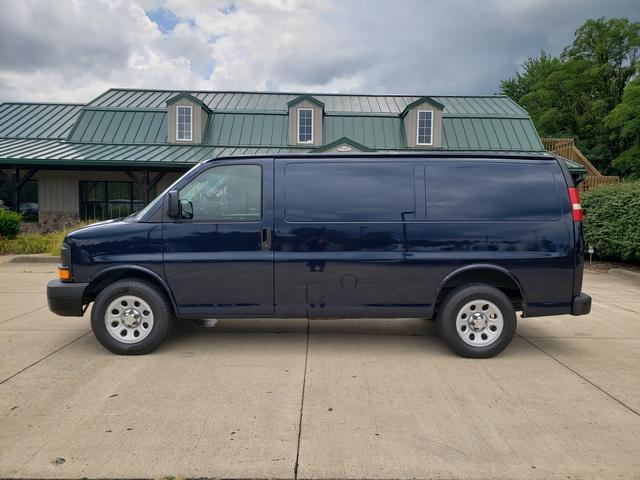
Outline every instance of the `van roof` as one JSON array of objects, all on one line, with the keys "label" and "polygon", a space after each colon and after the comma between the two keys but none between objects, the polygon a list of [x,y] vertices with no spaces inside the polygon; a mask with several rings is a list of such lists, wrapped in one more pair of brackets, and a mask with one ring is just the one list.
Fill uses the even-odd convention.
[{"label": "van roof", "polygon": [[285,159],[292,158],[309,160],[320,159],[353,158],[371,158],[392,157],[396,159],[405,158],[427,157],[436,158],[469,158],[529,160],[533,159],[542,160],[563,160],[570,174],[576,178],[583,176],[586,172],[583,166],[563,157],[546,152],[536,151],[461,151],[426,150],[425,151],[401,152],[388,151],[382,152],[324,153],[280,153],[268,155],[263,154],[217,157],[206,160],[199,163],[210,163],[229,160],[236,161],[254,158],[268,158]]},{"label": "van roof", "polygon": [[320,159],[353,158],[380,158],[391,157],[395,159],[404,158],[429,157],[436,158],[474,158],[497,159],[547,159],[549,160],[559,158],[548,152],[541,152],[535,151],[530,152],[480,151],[458,151],[424,150],[426,151],[404,152],[368,152],[338,153],[280,153],[268,155],[262,154],[235,156],[217,157],[206,160],[200,163],[210,163],[222,161],[239,161],[245,159],[267,158],[284,159],[292,158],[309,160]]}]

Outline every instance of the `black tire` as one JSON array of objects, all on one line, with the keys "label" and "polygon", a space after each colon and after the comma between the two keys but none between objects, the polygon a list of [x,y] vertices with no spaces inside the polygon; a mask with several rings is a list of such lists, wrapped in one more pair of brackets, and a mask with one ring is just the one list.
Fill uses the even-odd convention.
[{"label": "black tire", "polygon": [[[117,281],[103,289],[98,295],[94,303],[91,314],[91,324],[94,335],[103,346],[114,353],[124,355],[136,355],[149,353],[158,347],[170,332],[174,322],[174,314],[171,304],[164,291],[151,283],[143,280],[134,279]],[[108,331],[105,319],[106,310],[113,301],[126,296],[134,296],[142,300],[150,307],[153,320],[146,336],[141,341],[136,341],[129,335],[129,340],[136,343],[126,343],[117,339]]]},{"label": "black tire", "polygon": [[[485,284],[471,284],[459,287],[448,293],[441,305],[438,315],[438,324],[440,335],[451,350],[463,357],[470,358],[490,358],[502,352],[511,342],[515,334],[517,326],[517,319],[512,303],[504,293],[496,288]],[[464,328],[468,338],[473,334],[481,342],[479,335],[485,335],[486,329],[479,332],[470,329],[466,326],[460,327],[462,331],[458,333],[457,321],[458,315],[464,307],[476,300],[485,300],[492,303],[499,311],[502,316],[502,329],[493,341],[489,336],[487,340],[492,342],[488,345],[478,346],[471,345],[465,342],[462,337]],[[487,328],[493,328],[487,321]]]}]

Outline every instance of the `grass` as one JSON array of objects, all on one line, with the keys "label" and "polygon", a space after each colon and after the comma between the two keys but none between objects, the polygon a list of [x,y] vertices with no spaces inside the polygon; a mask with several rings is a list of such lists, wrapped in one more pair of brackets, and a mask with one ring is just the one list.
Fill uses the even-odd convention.
[{"label": "grass", "polygon": [[15,239],[0,239],[0,254],[48,254],[54,256],[59,256],[61,245],[66,234],[84,225],[80,225],[75,227],[60,231],[45,234],[29,233],[19,234]]}]

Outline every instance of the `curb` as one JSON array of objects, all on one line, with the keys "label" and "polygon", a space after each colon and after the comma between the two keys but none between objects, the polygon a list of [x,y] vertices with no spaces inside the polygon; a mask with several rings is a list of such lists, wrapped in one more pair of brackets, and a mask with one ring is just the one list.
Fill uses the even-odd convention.
[{"label": "curb", "polygon": [[52,256],[44,254],[31,254],[29,255],[16,255],[7,261],[10,263],[53,263],[55,264],[60,263],[60,256]]},{"label": "curb", "polygon": [[608,273],[624,278],[628,280],[639,281],[640,283],[640,272],[637,272],[621,268],[613,268],[608,271]]}]

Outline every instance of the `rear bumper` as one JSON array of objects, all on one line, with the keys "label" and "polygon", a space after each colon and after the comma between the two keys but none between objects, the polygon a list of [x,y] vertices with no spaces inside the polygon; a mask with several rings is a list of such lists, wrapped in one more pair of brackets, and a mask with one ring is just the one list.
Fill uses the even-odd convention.
[{"label": "rear bumper", "polygon": [[586,294],[582,293],[572,298],[574,299],[572,301],[571,311],[571,315],[579,316],[580,315],[585,315],[590,313],[592,300],[590,296]]},{"label": "rear bumper", "polygon": [[88,283],[64,283],[59,280],[51,280],[47,286],[47,298],[50,311],[61,316],[83,316],[84,313],[83,296]]}]

